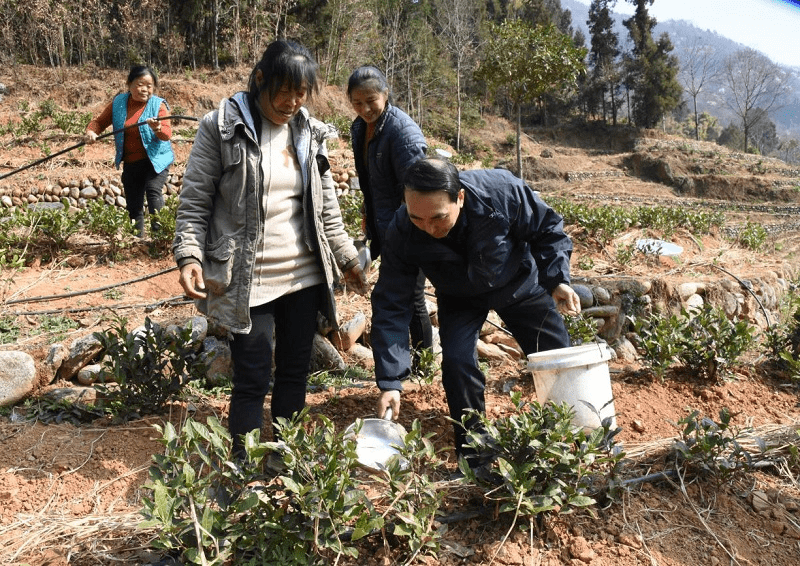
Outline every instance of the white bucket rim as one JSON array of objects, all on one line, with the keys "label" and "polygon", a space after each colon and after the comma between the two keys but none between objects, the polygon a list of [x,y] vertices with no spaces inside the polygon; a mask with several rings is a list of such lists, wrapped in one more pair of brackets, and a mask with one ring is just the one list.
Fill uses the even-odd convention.
[{"label": "white bucket rim", "polygon": [[610,360],[612,356],[611,351],[606,343],[596,342],[582,345],[539,352],[528,355],[527,368],[532,371],[542,371],[598,364]]}]

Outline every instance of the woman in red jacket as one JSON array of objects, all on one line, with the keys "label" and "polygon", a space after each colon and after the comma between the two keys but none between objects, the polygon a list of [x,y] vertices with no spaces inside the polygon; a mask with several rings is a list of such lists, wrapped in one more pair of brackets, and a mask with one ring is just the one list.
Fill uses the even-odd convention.
[{"label": "woman in red jacket", "polygon": [[[143,211],[145,195],[150,214],[164,207],[163,190],[174,156],[170,140],[171,128],[169,120],[157,119],[169,115],[169,108],[165,100],[154,95],[158,82],[157,75],[149,66],[136,66],[131,68],[127,80],[128,91],[118,94],[87,127],[85,137],[86,143],[93,143],[110,124],[116,132],[115,137],[116,154],[115,161],[116,168],[123,162],[122,182],[125,194],[127,210],[138,236],[144,237],[144,216]],[[152,232],[160,228],[154,221],[151,225]],[[138,123],[142,124],[137,128],[123,129]]]}]

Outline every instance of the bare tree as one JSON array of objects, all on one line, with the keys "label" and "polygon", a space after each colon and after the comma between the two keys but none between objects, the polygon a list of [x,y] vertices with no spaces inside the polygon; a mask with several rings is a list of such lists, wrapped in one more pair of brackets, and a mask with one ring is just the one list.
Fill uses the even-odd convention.
[{"label": "bare tree", "polygon": [[[748,140],[752,129],[773,110],[780,108],[780,103],[789,89],[786,73],[768,58],[753,49],[745,48],[728,57],[723,66],[723,81],[727,89],[726,103],[741,120],[744,133],[744,152],[748,150]],[[764,112],[756,112],[760,108]]]},{"label": "bare tree", "polygon": [[699,94],[708,84],[716,78],[717,72],[717,59],[711,46],[701,45],[696,37],[689,46],[683,50],[678,78],[687,94],[692,98],[695,128],[695,139],[699,140],[699,118],[697,106],[697,99]]},{"label": "bare tree", "polygon": [[481,16],[481,3],[475,0],[438,0],[437,5],[437,10],[439,30],[438,34],[449,53],[455,70],[457,111],[456,150],[460,150],[462,108],[462,97],[463,79],[466,73],[474,67],[478,32]]}]

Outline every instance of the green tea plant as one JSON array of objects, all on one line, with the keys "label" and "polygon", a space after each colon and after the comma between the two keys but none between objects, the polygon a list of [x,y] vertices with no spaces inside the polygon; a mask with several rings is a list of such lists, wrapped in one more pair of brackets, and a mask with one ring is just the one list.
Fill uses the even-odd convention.
[{"label": "green tea plant", "polygon": [[214,417],[209,418],[206,426],[189,419],[178,433],[169,422],[163,429],[164,454],[154,456],[154,464],[150,468],[150,481],[144,486],[153,496],[143,498],[144,527],[157,527],[155,545],[179,555],[185,564],[223,565],[293,564],[297,565],[334,563],[342,556],[357,557],[358,551],[347,543],[381,528],[383,521],[364,494],[355,484],[351,472],[356,464],[355,444],[334,431],[332,423],[324,417],[312,423],[305,408],[293,421],[280,420],[277,425],[281,442],[260,442],[258,430],[244,436],[245,457],[233,458],[230,435]]},{"label": "green tea plant", "polygon": [[800,293],[798,293],[798,286],[795,282],[790,287],[789,291],[782,296],[777,319],[765,332],[764,346],[765,352],[771,361],[786,373],[791,381],[800,382]]},{"label": "green tea plant", "polygon": [[8,315],[0,316],[0,344],[13,344],[19,339],[19,325],[17,324],[16,317]]},{"label": "green tea plant", "polygon": [[622,454],[616,453],[614,438],[620,429],[611,429],[611,418],[604,419],[601,426],[589,433],[571,423],[575,411],[567,404],[522,402],[520,392],[513,392],[511,398],[516,410],[512,415],[492,421],[481,413],[474,413],[464,417],[464,426],[471,419],[477,419],[480,426],[468,428],[467,443],[475,452],[478,461],[491,462],[491,475],[476,474],[462,458],[458,466],[468,480],[492,488],[485,496],[497,501],[501,512],[515,512],[514,524],[520,516],[529,518],[531,522],[537,515],[549,513],[567,514],[578,508],[587,507],[596,503],[597,490],[602,481],[615,473]]},{"label": "green tea plant", "polygon": [[682,428],[680,439],[675,442],[673,449],[676,455],[677,465],[685,470],[716,477],[723,481],[729,480],[733,475],[750,469],[752,465],[752,458],[749,452],[743,449],[739,442],[745,431],[731,427],[732,414],[729,409],[723,408],[719,414],[719,423],[702,416],[695,409],[677,423]]},{"label": "green tea plant", "polygon": [[80,232],[84,216],[81,211],[71,211],[68,199],[62,199],[63,208],[26,209],[26,213],[20,217],[24,223],[20,225],[27,230],[33,242],[38,242],[54,254],[67,247],[69,238]]},{"label": "green tea plant", "polygon": [[362,223],[363,195],[361,191],[349,191],[347,195],[344,195],[339,198],[339,204],[345,229],[351,238],[359,238],[363,236],[362,229]]},{"label": "green tea plant", "polygon": [[48,342],[52,343],[63,340],[67,332],[78,327],[78,323],[66,316],[56,315],[44,315],[39,318],[37,326],[32,329],[31,334],[34,335],[48,333],[53,335]]},{"label": "green tea plant", "polygon": [[151,242],[151,249],[154,254],[160,257],[170,254],[175,234],[176,218],[177,209],[179,200],[177,196],[171,195],[165,199],[164,207],[150,215],[150,221],[157,224],[158,229],[150,232]]},{"label": "green tea plant", "polygon": [[702,308],[682,312],[683,318],[680,334],[678,360],[694,373],[714,381],[739,360],[742,354],[754,344],[754,329],[746,320],[730,321],[721,308],[705,304]]},{"label": "green tea plant", "polygon": [[571,340],[571,344],[575,346],[590,342],[597,341],[597,328],[594,322],[589,318],[580,313],[577,316],[564,316],[564,322]]},{"label": "green tea plant", "polygon": [[[436,558],[440,545],[441,536],[433,525],[446,494],[438,488],[424,470],[441,465],[432,441],[433,433],[423,435],[420,421],[415,419],[404,439],[405,446],[399,449],[401,459],[390,459],[387,474],[378,474],[372,477],[383,489],[378,490],[383,496],[378,500],[373,502],[376,508],[386,508],[382,513],[388,531],[408,544],[408,552],[410,556],[404,563],[411,564],[417,555],[424,554]],[[357,531],[354,536],[363,534]]]},{"label": "green tea plant", "polygon": [[694,233],[707,233],[714,227],[722,227],[725,217],[721,212],[704,212],[675,207],[655,207],[643,206],[634,208],[603,205],[590,207],[582,203],[575,203],[565,198],[547,197],[548,204],[564,217],[564,223],[583,226],[588,236],[607,242],[623,231],[633,227],[660,231],[665,236],[669,236],[679,227],[685,228]]},{"label": "green tea plant", "polygon": [[118,419],[124,421],[146,414],[160,413],[168,401],[176,397],[186,382],[203,378],[208,370],[207,360],[195,353],[191,338],[191,328],[189,324],[176,332],[171,332],[152,322],[148,316],[141,331],[128,332],[126,319],[118,317],[112,329],[94,333],[104,352],[103,365],[97,387],[103,398],[104,408]]},{"label": "green tea plant", "polygon": [[351,386],[355,382],[371,381],[372,377],[370,373],[359,367],[348,367],[343,370],[324,370],[313,372],[308,376],[307,387],[313,389],[325,389],[331,387],[344,387]]},{"label": "green tea plant", "polygon": [[667,369],[677,362],[677,357],[680,352],[679,342],[680,332],[680,319],[675,315],[664,316],[653,313],[647,316],[635,319],[635,330],[639,339],[637,345],[643,353],[643,360],[663,383]]},{"label": "green tea plant", "polygon": [[118,207],[109,205],[102,200],[91,200],[85,209],[85,227],[88,232],[99,237],[109,244],[109,257],[114,260],[119,257],[121,250],[130,245],[131,241],[131,236],[135,233],[134,228],[127,211]]},{"label": "green tea plant", "polygon": [[745,248],[755,251],[759,251],[764,248],[768,235],[766,229],[761,225],[748,220],[743,228],[737,233],[736,241]]},{"label": "green tea plant", "polygon": [[432,384],[436,376],[440,371],[440,366],[437,361],[436,356],[432,348],[423,348],[412,348],[412,377],[420,383],[427,384]]},{"label": "green tea plant", "polygon": [[644,355],[644,361],[654,372],[656,376],[663,380],[667,369],[677,362],[696,375],[712,380],[717,380],[728,368],[736,363],[744,352],[754,345],[754,329],[747,321],[741,320],[734,322],[729,319],[721,308],[705,304],[702,308],[687,310],[682,308],[680,317],[675,315],[665,316],[653,314],[637,320],[635,325],[639,340],[638,346]]}]

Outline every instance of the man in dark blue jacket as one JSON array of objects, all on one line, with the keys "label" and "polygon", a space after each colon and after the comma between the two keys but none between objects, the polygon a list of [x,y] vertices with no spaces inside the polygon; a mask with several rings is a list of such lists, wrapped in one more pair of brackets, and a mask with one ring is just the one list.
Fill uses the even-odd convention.
[{"label": "man in dark blue jacket", "polygon": [[[382,392],[377,405],[379,416],[392,407],[394,418],[399,414],[401,383],[410,374],[408,328],[411,311],[411,295],[419,268],[423,271],[436,290],[442,357],[442,378],[451,418],[460,423],[467,408],[483,412],[485,379],[477,364],[476,344],[489,310],[495,310],[526,354],[571,346],[561,313],[575,315],[581,311],[579,298],[569,285],[569,262],[573,243],[563,231],[563,219],[537,197],[523,181],[503,169],[459,172],[450,162],[426,157],[410,167],[404,179],[406,204],[398,210],[385,235],[379,279],[372,293],[372,343],[376,364],[376,381]],[[460,424],[454,424],[456,455],[468,455],[464,450],[465,430]]]}]

